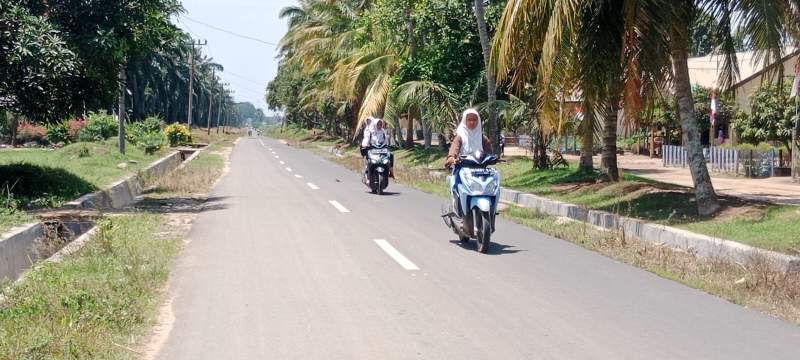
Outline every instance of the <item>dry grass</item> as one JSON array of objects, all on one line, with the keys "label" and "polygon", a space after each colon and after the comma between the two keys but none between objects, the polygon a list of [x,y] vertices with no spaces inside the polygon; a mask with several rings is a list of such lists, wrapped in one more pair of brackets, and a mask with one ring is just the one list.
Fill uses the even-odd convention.
[{"label": "dry grass", "polygon": [[226,171],[225,165],[230,154],[235,137],[230,136],[216,137],[209,148],[199,154],[196,158],[168,176],[147,184],[146,196],[152,198],[182,196],[206,196],[211,190],[218,180]]}]

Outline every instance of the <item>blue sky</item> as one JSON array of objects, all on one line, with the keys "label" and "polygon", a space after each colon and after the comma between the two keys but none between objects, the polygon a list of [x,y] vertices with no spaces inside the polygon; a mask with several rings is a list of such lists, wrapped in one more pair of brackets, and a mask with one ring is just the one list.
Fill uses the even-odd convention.
[{"label": "blue sky", "polygon": [[182,4],[186,10],[185,14],[177,18],[176,24],[193,35],[196,39],[207,40],[209,44],[203,48],[204,53],[214,58],[215,62],[225,66],[225,71],[219,75],[235,90],[236,101],[249,101],[267,111],[264,99],[266,84],[275,77],[277,70],[276,47],[259,42],[242,38],[214,29],[208,25],[246,36],[273,43],[277,43],[286,31],[286,22],[278,18],[279,11],[284,7],[297,4],[296,0],[184,0]]}]

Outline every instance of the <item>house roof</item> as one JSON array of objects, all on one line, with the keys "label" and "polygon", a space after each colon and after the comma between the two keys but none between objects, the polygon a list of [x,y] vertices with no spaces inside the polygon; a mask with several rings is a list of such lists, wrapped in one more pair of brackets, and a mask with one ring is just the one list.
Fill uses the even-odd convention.
[{"label": "house roof", "polygon": [[[733,89],[758,77],[768,70],[793,58],[800,54],[800,50],[793,47],[788,47],[784,49],[785,56],[778,62],[765,65],[762,59],[758,62],[754,51],[738,52],[736,57],[739,69],[739,79],[732,87]],[[716,55],[708,55],[701,57],[696,57],[688,59],[689,74],[692,84],[715,89],[718,85],[719,74],[721,70],[723,62],[723,57]]]}]

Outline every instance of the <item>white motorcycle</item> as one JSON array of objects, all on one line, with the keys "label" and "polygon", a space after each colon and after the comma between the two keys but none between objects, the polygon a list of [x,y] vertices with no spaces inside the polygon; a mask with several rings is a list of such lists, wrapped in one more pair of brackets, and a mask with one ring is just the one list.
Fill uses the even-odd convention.
[{"label": "white motorcycle", "polygon": [[467,243],[471,239],[477,239],[477,250],[482,253],[487,252],[495,226],[495,221],[499,199],[500,179],[498,171],[494,168],[489,168],[500,161],[495,155],[486,155],[479,151],[471,155],[460,157],[460,162],[448,179],[451,190],[452,201],[450,211],[442,216],[446,225],[450,227],[459,237],[462,243]]}]

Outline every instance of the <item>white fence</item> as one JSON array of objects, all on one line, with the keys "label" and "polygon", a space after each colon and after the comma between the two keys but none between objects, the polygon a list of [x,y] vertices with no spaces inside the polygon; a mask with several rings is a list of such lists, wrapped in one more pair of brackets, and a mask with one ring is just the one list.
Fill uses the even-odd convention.
[{"label": "white fence", "polygon": [[688,156],[687,152],[684,148],[680,146],[666,145],[662,145],[662,158],[663,166],[668,167],[686,167],[688,163]]},{"label": "white fence", "polygon": [[712,147],[709,149],[704,149],[704,155],[710,164],[709,170],[724,173],[731,173],[735,174],[738,173],[738,166],[739,162],[738,151],[735,149],[729,149],[716,147]]},{"label": "white fence", "polygon": [[[776,158],[774,149],[765,152],[752,150],[742,151],[730,148],[712,147],[703,149],[703,153],[710,171],[750,177],[767,177],[774,176]],[[689,162],[688,153],[686,149],[681,146],[667,145],[662,145],[662,158],[663,166],[668,167],[687,167]]]}]

